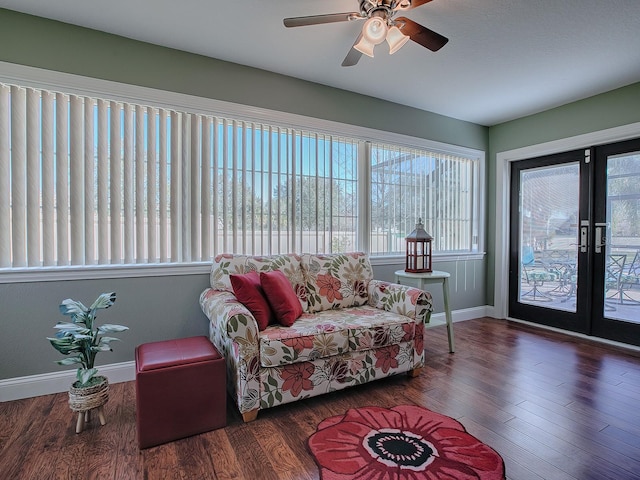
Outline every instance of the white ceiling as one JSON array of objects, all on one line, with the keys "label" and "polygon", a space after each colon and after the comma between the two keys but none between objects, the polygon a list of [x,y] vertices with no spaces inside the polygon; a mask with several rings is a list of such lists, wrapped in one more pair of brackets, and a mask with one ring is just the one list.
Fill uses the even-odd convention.
[{"label": "white ceiling", "polygon": [[377,47],[375,58],[363,57],[355,67],[340,67],[341,63],[362,27],[362,22],[347,22],[285,29],[281,19],[288,17],[358,11],[359,0],[54,0],[0,0],[1,7],[112,33],[135,39],[263,69],[388,100],[483,125],[492,125],[544,110],[640,81],[640,0],[435,0],[405,13],[407,17],[449,38],[450,42],[435,54],[411,41],[392,57],[384,44]]}]

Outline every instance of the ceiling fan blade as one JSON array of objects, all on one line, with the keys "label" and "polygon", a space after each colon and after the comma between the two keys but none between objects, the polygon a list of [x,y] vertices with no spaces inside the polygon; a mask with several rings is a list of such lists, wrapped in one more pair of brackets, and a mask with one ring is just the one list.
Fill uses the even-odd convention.
[{"label": "ceiling fan blade", "polygon": [[424,4],[428,3],[433,0],[405,0],[399,2],[397,8],[396,6],[396,10],[409,10],[420,6]]},{"label": "ceiling fan blade", "polygon": [[362,18],[358,12],[351,12],[347,13],[340,13],[298,17],[286,18],[282,21],[286,27],[295,27],[312,25],[330,23],[354,20]]},{"label": "ceiling fan blade", "polygon": [[353,66],[357,64],[361,57],[362,53],[353,47],[360,41],[362,37],[362,33],[360,33],[349,52],[344,59],[341,65],[344,67]]},{"label": "ceiling fan blade", "polygon": [[432,51],[437,51],[445,45],[449,40],[449,39],[413,21],[405,17],[396,18],[397,25],[403,34],[409,36],[411,40],[427,48]]}]

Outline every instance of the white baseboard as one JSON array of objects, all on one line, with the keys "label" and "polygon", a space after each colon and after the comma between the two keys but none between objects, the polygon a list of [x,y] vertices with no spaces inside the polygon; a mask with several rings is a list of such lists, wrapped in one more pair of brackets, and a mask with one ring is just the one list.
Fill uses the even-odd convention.
[{"label": "white baseboard", "polygon": [[[67,370],[67,371],[42,374],[0,380],[0,402],[4,402],[26,398],[68,391],[69,387],[75,380],[76,370]],[[99,373],[109,378],[109,383],[116,383],[135,380],[135,361],[124,362],[100,366]],[[452,316],[454,322],[489,316],[489,310],[493,308],[489,306],[477,307],[453,311]],[[432,314],[429,327],[446,324],[444,312]]]},{"label": "white baseboard", "polygon": [[[68,391],[70,386],[76,379],[76,370],[57,372],[0,380],[0,402],[4,402],[26,398]],[[135,361],[119,363],[99,366],[99,374],[106,376],[110,383],[117,383],[134,380],[135,378]]]},{"label": "white baseboard", "polygon": [[[492,309],[494,307],[486,306],[479,306],[466,309],[452,311],[452,319],[454,323],[467,320],[489,316],[488,309]],[[432,314],[428,327],[432,327],[446,324],[445,312],[443,312]]]},{"label": "white baseboard", "polygon": [[458,310],[452,312],[452,316],[453,322],[463,321],[490,316],[487,312],[489,308],[493,308],[488,306],[479,306],[470,308]]},{"label": "white baseboard", "polygon": [[484,307],[485,309],[485,314],[484,316],[490,317],[496,319],[500,319],[505,317],[502,317],[498,316],[496,307],[488,305]]}]

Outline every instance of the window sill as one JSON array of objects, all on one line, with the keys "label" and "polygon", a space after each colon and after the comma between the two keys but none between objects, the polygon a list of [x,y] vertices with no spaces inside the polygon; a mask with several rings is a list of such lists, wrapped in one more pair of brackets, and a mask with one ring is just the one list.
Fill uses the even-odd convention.
[{"label": "window sill", "polygon": [[[211,267],[211,261],[186,264],[142,264],[115,266],[111,265],[56,267],[28,268],[0,271],[0,284],[57,281],[84,280],[172,276],[195,275],[209,274]],[[433,262],[439,262],[481,260],[485,257],[485,253],[472,253],[468,254],[450,254],[434,255]],[[401,265],[404,261],[404,256],[400,255],[392,256],[370,256],[372,265]]]},{"label": "window sill", "polygon": [[201,262],[188,264],[148,264],[115,266],[111,265],[63,267],[50,267],[22,269],[13,269],[9,271],[0,272],[0,283],[19,283],[97,279],[172,276],[207,274],[211,271],[211,262]]}]

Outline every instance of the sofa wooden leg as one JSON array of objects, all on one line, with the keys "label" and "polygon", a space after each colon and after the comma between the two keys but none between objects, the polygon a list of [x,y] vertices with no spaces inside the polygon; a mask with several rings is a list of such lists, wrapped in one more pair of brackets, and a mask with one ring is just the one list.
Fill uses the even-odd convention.
[{"label": "sofa wooden leg", "polygon": [[418,367],[408,371],[407,374],[409,377],[413,378],[418,377],[422,369],[422,367]]},{"label": "sofa wooden leg", "polygon": [[250,411],[242,413],[243,421],[246,423],[253,421],[257,418],[258,413],[259,409],[255,409]]}]

